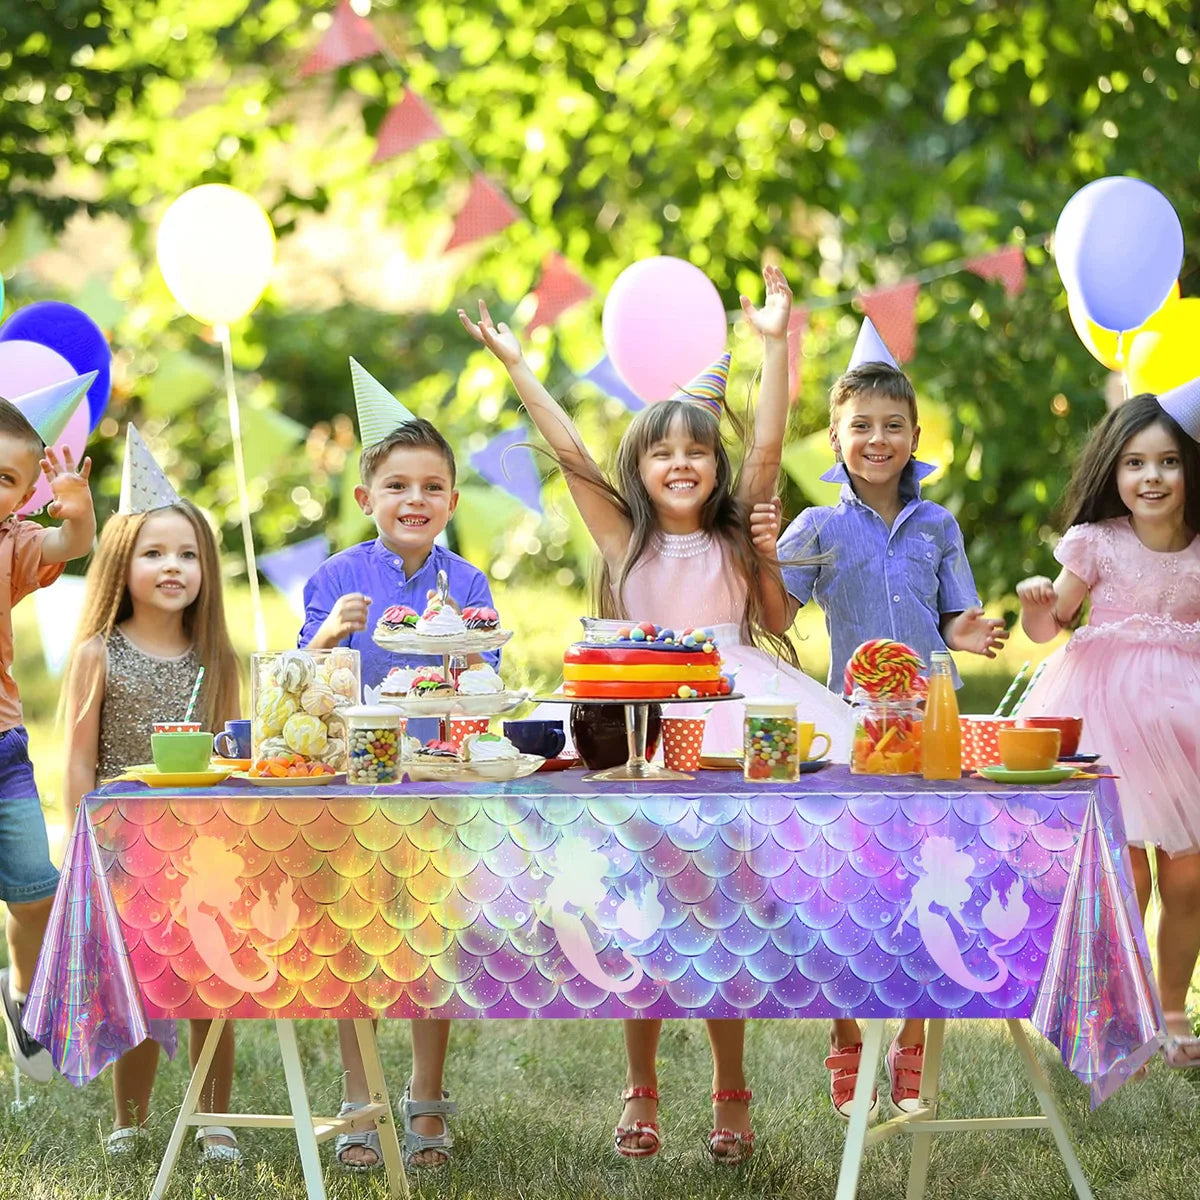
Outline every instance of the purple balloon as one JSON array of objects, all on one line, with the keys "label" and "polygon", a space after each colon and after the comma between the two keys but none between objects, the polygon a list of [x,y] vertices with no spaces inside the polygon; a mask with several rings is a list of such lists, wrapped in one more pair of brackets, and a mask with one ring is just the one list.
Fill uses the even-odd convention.
[{"label": "purple balloon", "polygon": [[1164,195],[1148,183],[1130,177],[1109,177],[1091,182],[1073,195],[1061,212],[1054,235],[1055,261],[1067,291],[1081,302],[1092,322],[1108,330],[1120,332],[1136,329],[1164,303],[1179,275],[1184,253],[1182,226],[1174,209]]},{"label": "purple balloon", "polygon": [[89,432],[94,430],[102,418],[111,390],[111,350],[103,332],[88,315],[71,304],[55,301],[40,301],[16,311],[0,329],[0,342],[16,340],[34,342],[54,350],[74,368],[75,374],[82,375],[94,370],[99,374],[88,391]]}]

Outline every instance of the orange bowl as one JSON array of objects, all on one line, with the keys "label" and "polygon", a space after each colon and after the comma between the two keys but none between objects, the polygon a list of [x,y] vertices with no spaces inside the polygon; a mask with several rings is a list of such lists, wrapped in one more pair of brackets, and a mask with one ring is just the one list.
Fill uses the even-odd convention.
[{"label": "orange bowl", "polygon": [[1083,726],[1083,719],[1079,717],[1036,716],[1020,718],[1018,724],[1019,728],[1042,729],[1057,729],[1061,732],[1060,756],[1072,756],[1078,752]]},{"label": "orange bowl", "polygon": [[1061,731],[1056,728],[1015,728],[998,730],[999,751],[1002,764],[1007,770],[1022,771],[1034,771],[1047,770],[1054,766],[1058,758],[1061,741]]}]

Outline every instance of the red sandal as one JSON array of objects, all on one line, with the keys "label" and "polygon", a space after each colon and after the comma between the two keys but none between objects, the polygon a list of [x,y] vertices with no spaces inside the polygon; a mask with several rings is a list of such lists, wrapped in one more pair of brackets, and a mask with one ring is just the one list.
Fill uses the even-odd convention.
[{"label": "red sandal", "polygon": [[[823,1062],[830,1072],[830,1098],[836,1114],[842,1120],[849,1121],[861,1060],[862,1042],[842,1047],[831,1046],[831,1051]],[[868,1115],[868,1122],[874,1120],[878,1106],[878,1091],[873,1089],[871,1104]]]},{"label": "red sandal", "polygon": [[[714,1162],[728,1166],[735,1166],[747,1160],[753,1153],[755,1136],[752,1130],[736,1131],[726,1128],[714,1128],[709,1136],[708,1143],[709,1153]],[[730,1089],[711,1092],[711,1098],[714,1103],[733,1102],[744,1102],[748,1106],[752,1098],[752,1092],[747,1089]],[[718,1151],[720,1144],[731,1144],[732,1149],[728,1151]]]},{"label": "red sandal", "polygon": [[[662,1143],[658,1128],[657,1122],[635,1120],[631,1125],[625,1126],[618,1124],[614,1131],[614,1143],[616,1152],[623,1157],[640,1159],[654,1156],[659,1152]],[[621,1101],[626,1102],[633,1099],[651,1099],[658,1103],[659,1095],[657,1089],[647,1086],[633,1086],[625,1089],[621,1094]],[[652,1139],[653,1144],[647,1147],[639,1144],[623,1145],[624,1140],[631,1137]]]}]

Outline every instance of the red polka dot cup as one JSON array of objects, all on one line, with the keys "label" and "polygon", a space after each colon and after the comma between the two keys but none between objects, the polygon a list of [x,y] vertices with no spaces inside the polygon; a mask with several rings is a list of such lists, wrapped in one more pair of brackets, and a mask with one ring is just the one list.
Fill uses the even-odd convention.
[{"label": "red polka dot cup", "polygon": [[201,731],[202,727],[201,722],[171,721],[153,722],[153,733],[192,733]]},{"label": "red polka dot cup", "polygon": [[1016,728],[1016,719],[999,717],[992,715],[962,715],[960,719],[962,754],[962,766],[964,770],[973,771],[980,768],[1001,765],[999,738],[1000,729]]},{"label": "red polka dot cup", "polygon": [[663,717],[662,724],[664,764],[667,769],[684,772],[694,772],[699,770],[705,726],[705,718],[685,718]]},{"label": "red polka dot cup", "polygon": [[457,750],[461,750],[463,743],[468,736],[489,732],[489,718],[459,718],[451,717],[447,723],[447,740]]}]

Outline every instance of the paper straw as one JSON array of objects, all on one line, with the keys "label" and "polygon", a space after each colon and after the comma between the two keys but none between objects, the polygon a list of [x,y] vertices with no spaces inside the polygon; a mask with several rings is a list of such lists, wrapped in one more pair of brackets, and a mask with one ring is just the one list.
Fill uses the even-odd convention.
[{"label": "paper straw", "polygon": [[1014,696],[1019,685],[1030,665],[1030,661],[1026,660],[1021,665],[1008,688],[994,711],[993,715],[998,716],[1002,715],[1006,706]]},{"label": "paper straw", "polygon": [[192,717],[193,711],[198,697],[205,671],[202,665],[198,672],[190,699],[183,719],[184,723],[190,722]]},{"label": "paper straw", "polygon": [[1048,660],[1044,659],[1038,666],[1031,677],[1028,684],[1013,707],[1010,715],[1016,715],[1020,710],[1047,665]]}]

